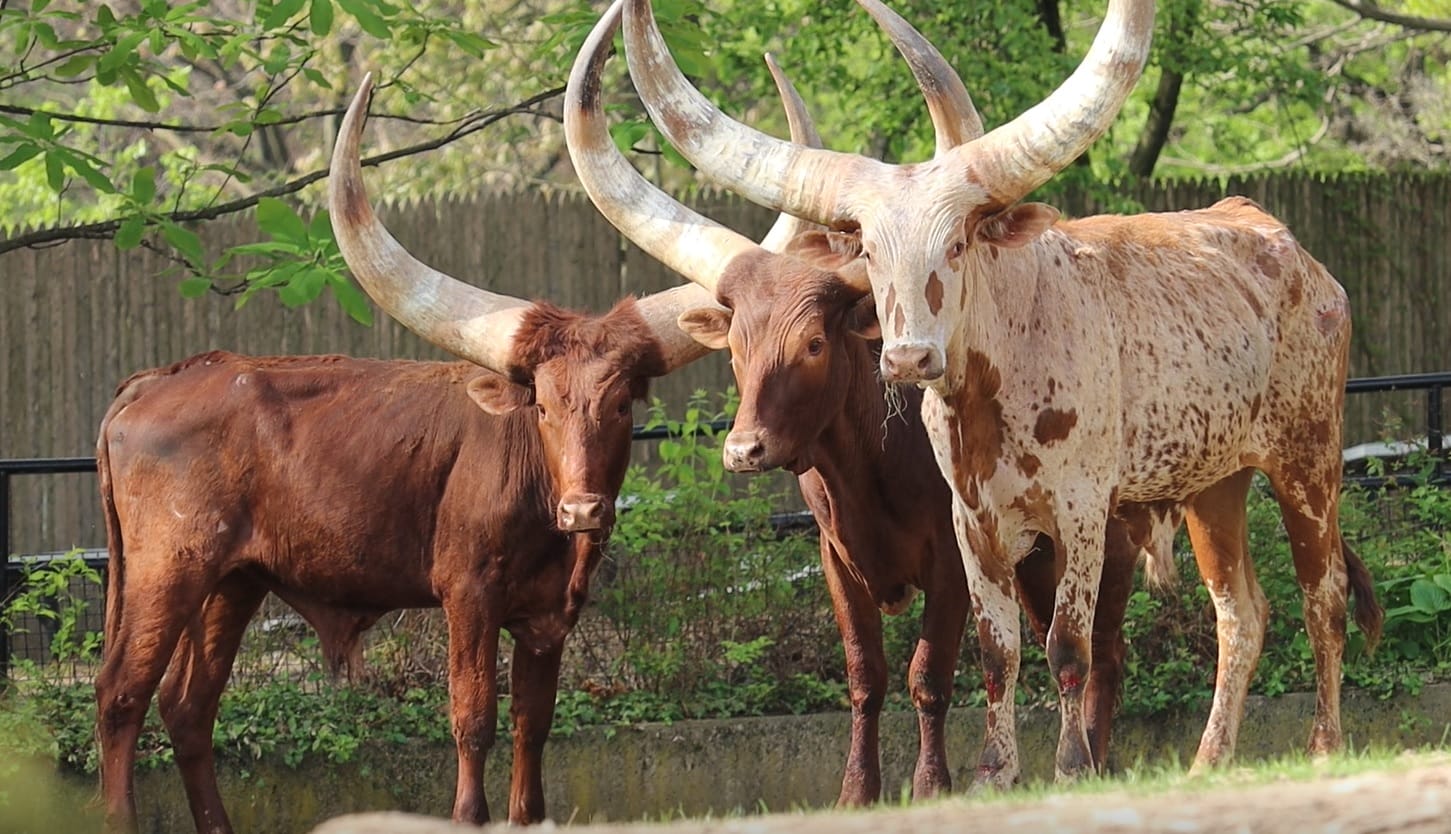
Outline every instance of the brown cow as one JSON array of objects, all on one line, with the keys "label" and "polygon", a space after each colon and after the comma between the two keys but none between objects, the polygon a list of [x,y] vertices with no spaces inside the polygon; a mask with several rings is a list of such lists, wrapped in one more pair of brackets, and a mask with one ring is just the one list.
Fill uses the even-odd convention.
[{"label": "brown cow", "polygon": [[425,337],[477,364],[380,361],[334,357],[252,358],[214,352],[127,379],[102,422],[97,452],[111,559],[103,665],[96,682],[103,796],[111,825],[136,828],[133,771],[136,742],[149,701],[170,662],[159,700],[198,831],[230,832],[215,780],[211,736],[218,701],[245,626],[269,590],[347,633],[349,617],[360,629],[391,608],[443,606],[448,621],[451,718],[460,761],[453,818],[478,823],[490,819],[481,779],[496,727],[496,652],[500,628],[517,640],[512,667],[514,758],[508,819],[525,824],[544,818],[540,757],[552,720],[562,645],[585,601],[589,578],[614,521],[614,503],[630,454],[632,405],[655,377],[707,352],[673,325],[680,311],[710,300],[706,292],[670,290],[590,316],[484,292],[428,269],[399,246],[374,217],[362,185],[358,149],[370,87],[366,81],[345,117],[332,168],[332,215],[342,251],[360,282],[389,312]]},{"label": "brown cow", "polygon": [[[681,325],[712,349],[730,348],[742,400],[723,450],[727,469],[750,473],[783,466],[798,474],[802,493],[819,526],[823,568],[845,647],[853,715],[851,741],[839,803],[865,804],[881,797],[877,726],[888,683],[880,613],[905,610],[917,588],[926,591],[922,630],[911,664],[908,684],[919,716],[920,746],[913,781],[913,796],[926,797],[951,789],[943,728],[968,605],[966,582],[953,530],[950,488],[937,470],[919,411],[921,392],[905,390],[889,411],[887,390],[876,376],[877,332],[867,294],[841,278],[837,271],[851,269],[856,252],[835,253],[836,237],[779,221],[762,249],[784,248],[783,255],[766,252],[742,261],[719,282],[716,295],[726,309],[704,308],[684,314]],[[725,240],[724,231],[657,190],[625,161],[609,137],[600,102],[600,78],[621,11],[618,3],[606,13],[582,48],[570,79],[564,108],[567,143],[579,178],[604,215],[653,256],[680,270],[701,247],[698,243],[672,244],[695,234]],[[1099,763],[1107,747],[1124,655],[1121,627],[1139,547],[1119,524],[1110,533],[1090,694],[1096,704],[1093,738]],[[1044,537],[1034,555],[1019,565],[1019,584],[1035,628],[1046,630],[1056,583],[1052,544]],[[769,57],[796,141],[820,145],[799,97]],[[898,44],[911,54],[921,40]],[[1147,528],[1139,542],[1149,544]]]},{"label": "brown cow", "polygon": [[[1219,663],[1214,702],[1194,766],[1209,767],[1232,755],[1246,692],[1262,643],[1268,608],[1247,555],[1245,498],[1254,468],[1268,475],[1285,518],[1317,668],[1317,706],[1309,747],[1318,754],[1340,747],[1339,687],[1349,589],[1355,590],[1357,620],[1372,638],[1379,620],[1367,576],[1343,546],[1338,530],[1339,446],[1351,320],[1343,290],[1277,220],[1247,200],[1233,197],[1203,211],[1058,221],[1058,211],[1042,204],[1017,202],[1068,164],[1107,128],[1142,70],[1153,25],[1153,0],[1111,0],[1103,25],[1078,70],[1043,102],[984,136],[938,150],[932,161],[900,165],[783,142],[731,120],[695,90],[674,65],[651,16],[649,0],[629,0],[624,24],[631,74],[655,122],[675,147],[709,176],[763,205],[859,234],[867,273],[858,285],[872,290],[885,337],[880,364],[884,380],[924,385],[923,411],[939,466],[952,483],[956,521],[985,660],[990,715],[979,775],[1002,786],[1018,776],[1013,703],[1020,641],[1013,569],[1040,532],[1054,536],[1063,561],[1046,651],[1062,705],[1057,771],[1066,778],[1092,765],[1084,696],[1106,524],[1126,501],[1187,510],[1191,539],[1218,615]],[[878,0],[859,0],[880,22],[884,9]]]}]

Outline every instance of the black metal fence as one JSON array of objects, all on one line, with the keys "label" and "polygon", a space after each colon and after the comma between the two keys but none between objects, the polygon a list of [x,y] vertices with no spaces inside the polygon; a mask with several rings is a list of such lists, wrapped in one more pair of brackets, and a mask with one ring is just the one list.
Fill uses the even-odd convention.
[{"label": "black metal fence", "polygon": [[[1348,380],[1348,395],[1418,391],[1424,393],[1424,435],[1418,429],[1411,440],[1363,444],[1346,450],[1346,481],[1364,486],[1403,486],[1426,481],[1443,485],[1451,484],[1451,465],[1445,445],[1444,404],[1446,391],[1451,389],[1451,372],[1441,372]],[[8,557],[0,576],[0,608],[9,603],[21,588],[27,568],[66,555],[60,552],[19,556],[11,552],[12,477],[96,472],[96,460],[90,457],[33,459],[0,459],[0,543]],[[0,619],[0,687],[9,677],[12,656],[39,661],[47,660],[55,623],[31,615],[13,629]],[[772,518],[778,531],[811,529],[810,515],[792,511]],[[102,546],[81,551],[86,564],[104,577],[107,554]],[[654,441],[673,436],[669,429],[636,427],[633,437],[636,441]],[[82,629],[101,630],[101,604],[88,607]],[[1411,459],[1423,467],[1414,473],[1397,467],[1397,461]],[[699,428],[717,431],[730,427],[729,421],[716,421]]]}]

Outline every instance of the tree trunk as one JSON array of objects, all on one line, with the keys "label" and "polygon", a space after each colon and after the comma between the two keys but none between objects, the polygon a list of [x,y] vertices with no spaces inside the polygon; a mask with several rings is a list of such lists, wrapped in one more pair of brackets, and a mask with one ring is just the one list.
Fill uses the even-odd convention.
[{"label": "tree trunk", "polygon": [[1175,115],[1184,77],[1181,73],[1166,68],[1161,71],[1159,84],[1141,135],[1130,159],[1129,167],[1132,174],[1139,177],[1150,177],[1168,137]]}]

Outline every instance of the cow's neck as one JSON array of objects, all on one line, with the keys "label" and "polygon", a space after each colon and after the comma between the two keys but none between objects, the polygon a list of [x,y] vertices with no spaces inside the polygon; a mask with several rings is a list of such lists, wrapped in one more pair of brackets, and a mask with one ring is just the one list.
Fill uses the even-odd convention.
[{"label": "cow's neck", "polygon": [[952,359],[972,352],[987,357],[1002,373],[1036,366],[1034,359],[1040,340],[1033,337],[1033,328],[1039,313],[1039,293],[1053,288],[1041,286],[1044,239],[1040,238],[1022,247],[1012,249],[981,247],[963,261],[961,298],[963,305],[948,347],[949,389],[961,385],[962,363]]},{"label": "cow's neck", "polygon": [[853,338],[850,348],[852,367],[843,407],[832,418],[814,443],[811,458],[829,491],[866,483],[893,468],[889,461],[901,461],[901,456],[893,453],[910,435],[915,414],[908,414],[905,419],[897,414],[900,409],[913,409],[911,405],[889,406],[887,392],[876,374],[877,356],[867,341]]}]

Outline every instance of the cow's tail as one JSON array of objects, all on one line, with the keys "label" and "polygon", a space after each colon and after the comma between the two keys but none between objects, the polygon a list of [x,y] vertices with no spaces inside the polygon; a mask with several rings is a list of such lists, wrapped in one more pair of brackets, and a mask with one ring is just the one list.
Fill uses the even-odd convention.
[{"label": "cow's tail", "polygon": [[110,657],[120,627],[123,603],[125,558],[124,549],[124,538],[116,508],[109,450],[111,427],[114,418],[136,399],[155,372],[144,372],[135,375],[122,382],[100,425],[96,451],[97,471],[103,518],[106,532],[108,555],[104,628],[102,652],[103,658]]},{"label": "cow's tail", "polygon": [[1179,577],[1178,567],[1171,543],[1169,547],[1155,546],[1143,547],[1139,553],[1144,565],[1145,577],[1150,590],[1156,594],[1163,594],[1170,590],[1178,583]]},{"label": "cow's tail", "polygon": [[1372,576],[1362,560],[1342,534],[1341,545],[1347,576],[1348,592],[1354,597],[1353,616],[1357,625],[1365,636],[1367,653],[1372,652],[1381,638],[1384,621],[1384,609],[1376,597]]}]

